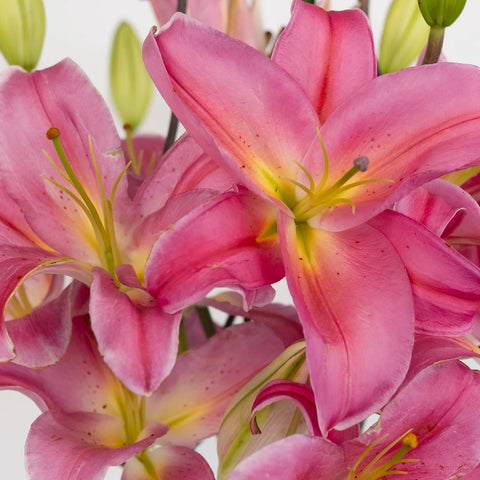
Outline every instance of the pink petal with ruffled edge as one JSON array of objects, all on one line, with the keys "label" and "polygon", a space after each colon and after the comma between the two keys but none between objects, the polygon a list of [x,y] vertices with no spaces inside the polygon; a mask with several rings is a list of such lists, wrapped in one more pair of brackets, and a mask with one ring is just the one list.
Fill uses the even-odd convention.
[{"label": "pink petal with ruffled edge", "polygon": [[98,347],[106,362],[118,377],[129,389],[138,394],[142,395],[153,392],[171,371],[176,359],[178,343],[178,336],[181,313],[167,314],[146,291],[138,289],[127,294],[120,291],[112,277],[104,269],[94,268],[94,279],[91,289],[90,310],[92,327],[98,342]]},{"label": "pink petal with ruffled edge", "polygon": [[281,213],[279,217],[279,231],[288,284],[304,328],[312,384],[316,398],[320,429],[325,435],[332,427],[345,428],[357,423],[383,405],[399,386],[407,371],[413,343],[414,314],[410,283],[400,258],[384,236],[367,225],[339,233],[332,233],[311,228],[306,224],[297,226],[291,218]]},{"label": "pink petal with ruffled edge", "polygon": [[299,339],[303,338],[303,331],[295,308],[291,305],[285,305],[277,303],[270,303],[263,306],[255,307],[247,311],[243,310],[241,295],[235,292],[223,292],[213,297],[204,299],[201,303],[227,313],[234,316],[245,317],[259,322],[270,327],[282,340],[286,347]]},{"label": "pink petal with ruffled edge", "polygon": [[[52,178],[66,186],[66,181],[49,161],[43,150],[59,165],[59,160],[51,142],[45,135],[49,127],[57,127],[61,133],[60,139],[67,157],[75,173],[98,208],[102,204],[89,146],[89,137],[92,141],[93,147],[107,197],[125,165],[119,139],[109,112],[102,98],[78,66],[68,59],[50,68],[29,74],[13,66],[1,75],[0,103],[1,107],[0,124],[0,141],[4,156],[0,168],[5,189],[20,205],[30,226],[43,241],[63,254],[91,263],[98,263],[98,255],[94,247],[95,239],[89,222],[77,204],[62,190],[48,181],[44,177]],[[115,198],[115,204],[124,217],[128,217],[128,200],[125,181],[121,180]],[[11,128],[11,125],[22,125],[22,128]]]},{"label": "pink petal with ruffled edge", "polygon": [[233,397],[242,386],[283,351],[284,345],[272,329],[256,322],[252,322],[225,329],[202,344],[179,357],[172,372],[153,395],[147,399],[146,410],[147,419],[172,425],[164,440],[173,443],[193,447],[202,439],[217,433],[228,405]]},{"label": "pink petal with ruffled edge", "polygon": [[16,356],[13,362],[29,367],[43,367],[55,363],[63,356],[69,343],[71,332],[71,286],[69,286],[57,297],[33,309],[31,313],[22,317],[8,321],[6,325],[8,333],[14,344]]},{"label": "pink petal with ruffled edge", "polygon": [[[148,457],[156,475],[156,478],[164,480],[214,480],[214,475],[205,459],[199,454],[189,448],[171,445],[162,445],[161,447],[148,451]],[[152,476],[148,474],[144,466],[135,458],[133,458],[126,463],[121,480],[152,480]]]},{"label": "pink petal with ruffled edge", "polygon": [[221,159],[235,177],[259,193],[266,192],[281,208],[285,208],[278,199],[285,201],[293,197],[294,185],[284,179],[297,179],[298,163],[302,160],[316,134],[317,116],[310,102],[298,84],[279,66],[259,52],[234,39],[208,28],[178,13],[156,37],[152,32],[147,38],[144,45],[144,61],[156,85],[187,130],[213,159]]},{"label": "pink petal with ruffled edge", "polygon": [[118,391],[122,389],[119,382],[105,363],[99,353],[92,333],[86,318],[78,317],[73,320],[71,341],[65,354],[58,362],[48,368],[40,369],[29,368],[9,362],[0,364],[0,387],[5,388],[14,388],[31,397],[42,410],[49,409],[71,412],[78,411],[103,413],[107,415],[120,416],[119,407],[117,401],[119,397]]},{"label": "pink petal with ruffled edge", "polygon": [[169,428],[163,425],[151,426],[149,433],[145,432],[145,437],[135,443],[125,446],[123,421],[119,418],[99,414],[78,412],[66,414],[60,412],[50,411],[44,413],[33,423],[28,436],[26,446],[26,467],[29,475],[37,480],[50,480],[54,479],[71,480],[102,480],[108,467],[122,464],[135,455],[139,453],[154,442],[156,438],[164,434]]},{"label": "pink petal with ruffled edge", "polygon": [[344,480],[347,476],[348,472],[344,461],[342,449],[338,446],[322,438],[311,437],[302,435],[293,435],[267,446],[256,452],[240,463],[229,476],[229,480],[266,480],[274,478],[285,480],[292,480],[301,478],[303,480]]},{"label": "pink petal with ruffled edge", "polygon": [[239,289],[245,291],[260,289],[281,279],[283,272],[278,241],[275,236],[264,239],[259,238],[273,221],[276,209],[256,196],[243,190],[238,193],[230,192],[217,196],[211,201],[193,210],[190,214],[183,217],[160,236],[151,253],[145,269],[145,279],[147,290],[157,298],[166,311],[175,312],[201,299],[214,287],[222,286]]},{"label": "pink petal with ruffled edge", "polygon": [[473,327],[473,317],[480,305],[480,269],[467,260],[455,250],[449,246],[440,238],[415,221],[397,212],[386,211],[369,221],[370,225],[386,236],[396,250],[407,270],[412,287],[414,298],[416,322],[416,332],[438,335],[459,336],[470,333]]},{"label": "pink petal with ruffled edge", "polygon": [[424,185],[400,200],[395,206],[395,210],[408,216],[423,224],[429,229],[452,244],[462,248],[470,243],[476,246],[480,241],[480,207],[473,197],[468,194],[464,189],[445,180],[437,179]]},{"label": "pink petal with ruffled edge", "polygon": [[416,335],[415,340],[410,367],[404,381],[404,385],[411,381],[419,372],[432,365],[446,360],[472,358],[480,359],[480,349],[474,344],[464,337],[453,338],[451,337],[439,337],[428,335]]},{"label": "pink petal with ruffled edge", "polygon": [[360,9],[340,11],[328,11],[306,2],[297,0],[293,3],[291,19],[276,43],[272,58],[280,66],[290,73],[307,94],[319,117],[321,123],[347,98],[360,87],[376,77],[376,61],[372,35],[367,18]]},{"label": "pink petal with ruffled edge", "polygon": [[272,380],[260,390],[253,403],[250,421],[250,427],[253,434],[260,434],[259,426],[256,421],[256,414],[265,407],[282,399],[286,399],[295,401],[302,412],[307,424],[311,436],[322,436],[318,426],[318,421],[314,396],[313,391],[310,385],[301,384],[286,380]]},{"label": "pink petal with ruffled edge", "polygon": [[8,301],[19,285],[22,280],[28,275],[32,275],[35,271],[39,273],[55,273],[60,275],[77,272],[76,265],[69,261],[62,262],[64,259],[52,252],[48,252],[37,247],[17,247],[9,245],[5,245],[1,247],[0,261],[0,268],[4,279],[0,285],[0,308],[2,308],[2,315],[0,321],[0,361],[4,361],[11,360],[15,355],[13,344],[8,335],[5,323],[5,318],[11,316],[4,310],[8,305]]}]

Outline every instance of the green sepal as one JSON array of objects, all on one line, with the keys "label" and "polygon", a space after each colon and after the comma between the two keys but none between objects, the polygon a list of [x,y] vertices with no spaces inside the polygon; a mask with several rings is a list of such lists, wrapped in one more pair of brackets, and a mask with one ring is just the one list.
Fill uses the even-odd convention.
[{"label": "green sepal", "polygon": [[381,40],[379,58],[379,66],[382,73],[391,73],[407,67],[418,57],[422,49],[427,43],[429,32],[429,27],[425,22],[418,7],[418,0],[394,0],[390,6],[386,19]]},{"label": "green sepal", "polygon": [[439,27],[444,28],[449,26],[455,22],[463,10],[467,0],[418,0],[418,4],[421,12],[427,24],[432,27]]},{"label": "green sepal", "polygon": [[45,33],[45,14],[43,0],[0,0],[0,51],[10,65],[18,65],[22,67],[27,71],[33,70],[37,64],[42,50]]},{"label": "green sepal", "polygon": [[141,45],[133,30],[127,23],[123,21],[115,32],[110,65],[110,79],[113,98],[116,108],[124,124],[129,124],[132,131],[140,124],[150,103],[152,88],[151,80],[146,70],[143,62]]}]

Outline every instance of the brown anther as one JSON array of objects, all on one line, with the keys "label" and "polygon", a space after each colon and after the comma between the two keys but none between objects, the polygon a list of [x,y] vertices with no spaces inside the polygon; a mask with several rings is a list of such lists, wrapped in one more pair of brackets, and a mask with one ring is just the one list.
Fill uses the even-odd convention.
[{"label": "brown anther", "polygon": [[52,127],[47,130],[46,135],[47,139],[52,140],[59,137],[60,135],[60,131],[59,129],[55,127]]},{"label": "brown anther", "polygon": [[123,129],[126,131],[131,130],[131,125],[130,123],[126,123],[123,125]]}]

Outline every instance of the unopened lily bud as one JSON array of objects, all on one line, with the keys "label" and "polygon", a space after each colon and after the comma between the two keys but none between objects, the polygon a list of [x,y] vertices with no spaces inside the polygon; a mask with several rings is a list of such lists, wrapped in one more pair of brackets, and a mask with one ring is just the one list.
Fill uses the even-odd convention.
[{"label": "unopened lily bud", "polygon": [[449,26],[455,22],[463,10],[467,0],[418,0],[418,4],[421,12],[427,24],[432,27],[439,27],[444,28]]},{"label": "unopened lily bud", "polygon": [[151,81],[143,63],[141,47],[140,43],[131,27],[127,23],[123,22],[118,28],[115,35],[112,51],[110,69],[110,74],[111,88],[115,105],[122,119],[123,123],[128,124],[133,131],[142,120],[148,107],[151,96]]},{"label": "unopened lily bud", "polygon": [[382,73],[390,73],[408,67],[419,55],[422,49],[426,45],[429,32],[429,28],[422,16],[418,6],[417,0],[394,0],[391,4],[386,19],[381,41],[379,59],[379,66]]},{"label": "unopened lily bud", "polygon": [[45,32],[45,14],[42,0],[0,0],[0,50],[9,64],[22,66],[25,70],[30,71],[34,69],[38,62],[42,49]]}]

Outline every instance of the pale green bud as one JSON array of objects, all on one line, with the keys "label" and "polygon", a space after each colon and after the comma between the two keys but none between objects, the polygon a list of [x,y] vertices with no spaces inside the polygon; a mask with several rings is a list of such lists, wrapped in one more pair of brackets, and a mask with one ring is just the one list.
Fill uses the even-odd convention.
[{"label": "pale green bud", "polygon": [[425,22],[418,7],[417,0],[394,0],[391,4],[386,19],[381,41],[379,59],[379,66],[382,73],[390,73],[408,67],[419,55],[422,49],[427,43],[429,32],[429,27]]},{"label": "pale green bud", "polygon": [[440,27],[444,28],[449,26],[454,23],[463,10],[467,0],[418,0],[418,4],[422,14],[427,24],[432,27]]},{"label": "pale green bud", "polygon": [[129,125],[132,131],[138,126],[144,117],[150,101],[152,89],[151,81],[143,62],[141,45],[134,32],[128,24],[124,22],[119,25],[115,34],[111,57],[110,74],[111,88],[115,105],[124,123]]},{"label": "pale green bud", "polygon": [[34,69],[38,62],[42,49],[45,32],[45,12],[42,0],[0,0],[0,50],[9,64],[22,66],[25,70],[30,71]]}]

